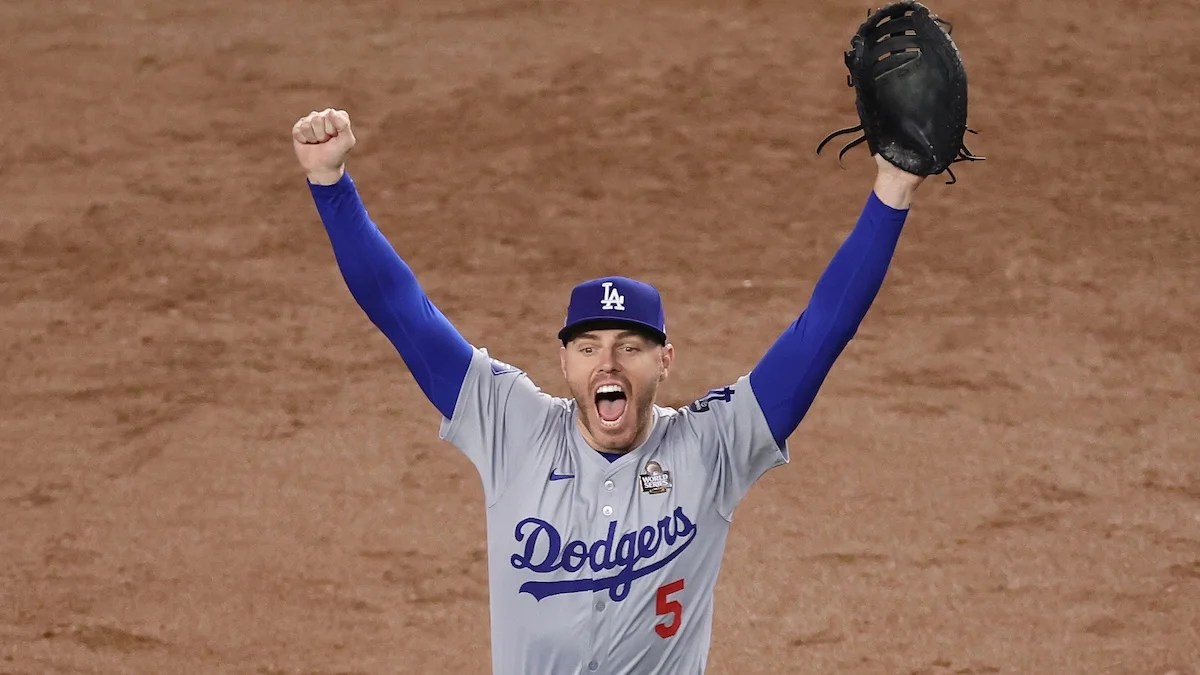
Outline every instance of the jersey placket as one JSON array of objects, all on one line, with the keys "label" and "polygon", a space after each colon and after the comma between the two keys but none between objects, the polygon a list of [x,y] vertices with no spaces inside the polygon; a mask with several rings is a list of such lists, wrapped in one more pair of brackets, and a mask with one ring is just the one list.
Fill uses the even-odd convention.
[{"label": "jersey placket", "polygon": [[[616,553],[613,549],[624,530],[628,499],[623,498],[622,486],[620,476],[625,467],[626,461],[619,460],[606,468],[593,488],[596,492],[595,511],[593,518],[593,542],[608,538],[610,523],[616,522],[614,539],[609,550],[610,557]],[[598,653],[594,645],[597,641],[606,644],[612,640],[612,631],[606,627],[606,620],[613,610],[609,589],[593,592],[591,609],[593,633],[590,659],[585,665],[587,674],[608,672],[602,655]],[[607,578],[620,572],[619,567],[596,574],[597,578]]]}]

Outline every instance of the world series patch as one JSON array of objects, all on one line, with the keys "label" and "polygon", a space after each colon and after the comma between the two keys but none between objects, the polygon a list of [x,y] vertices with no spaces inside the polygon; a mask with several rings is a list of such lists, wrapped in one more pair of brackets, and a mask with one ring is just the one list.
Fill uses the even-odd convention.
[{"label": "world series patch", "polygon": [[647,471],[639,476],[642,490],[649,494],[659,494],[667,492],[672,487],[670,473],[671,472],[663,470],[660,464],[656,461],[651,461],[647,463],[645,469]]}]

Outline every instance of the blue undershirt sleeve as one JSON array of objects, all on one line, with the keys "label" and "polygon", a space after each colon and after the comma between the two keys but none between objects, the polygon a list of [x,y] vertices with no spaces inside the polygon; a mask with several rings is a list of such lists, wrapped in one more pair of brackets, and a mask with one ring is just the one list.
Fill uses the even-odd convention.
[{"label": "blue undershirt sleeve", "polygon": [[881,287],[908,212],[886,206],[872,191],[856,224],[816,283],[807,307],[768,350],[750,374],[751,383],[775,440],[781,446],[804,418],[833,364],[854,335]]},{"label": "blue undershirt sleeve", "polygon": [[428,298],[409,266],[404,262],[368,215],[349,172],[336,183],[328,186],[309,184],[311,193],[330,240],[339,269],[351,294],[363,311],[395,347],[425,395],[444,417],[451,419],[474,349]]}]

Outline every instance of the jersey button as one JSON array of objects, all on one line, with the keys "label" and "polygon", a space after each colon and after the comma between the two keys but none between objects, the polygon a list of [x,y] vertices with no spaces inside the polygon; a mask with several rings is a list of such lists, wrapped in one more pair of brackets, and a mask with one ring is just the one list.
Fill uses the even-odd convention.
[{"label": "jersey button", "polygon": [[602,514],[607,517],[607,516],[611,516],[613,512],[613,508],[609,505],[605,505],[602,509]]},{"label": "jersey button", "polygon": [[587,665],[589,671],[596,671],[598,668],[598,664],[595,660],[591,660]]},{"label": "jersey button", "polygon": [[607,491],[613,491],[615,487],[615,483],[611,480],[605,480],[604,486]]},{"label": "jersey button", "polygon": [[598,612],[602,612],[605,608],[605,602],[602,600],[600,600],[595,603],[595,610]]}]

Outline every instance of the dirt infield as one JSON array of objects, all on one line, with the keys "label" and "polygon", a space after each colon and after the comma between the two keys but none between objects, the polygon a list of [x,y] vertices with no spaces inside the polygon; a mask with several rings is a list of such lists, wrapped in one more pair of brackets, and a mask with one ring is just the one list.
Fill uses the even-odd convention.
[{"label": "dirt infield", "polygon": [[[824,134],[855,119],[839,51],[868,6],[842,2],[491,0],[309,2],[8,0],[0,4],[5,141],[0,147],[0,318],[4,375],[0,394],[0,673],[486,673],[490,665],[482,492],[469,461],[436,439],[437,417],[386,340],[363,316],[344,287],[289,144],[291,122],[313,108],[348,108],[360,139],[350,166],[373,217],[413,267],[434,301],[472,342],[525,369],[547,390],[561,395],[554,340],[570,287],[583,278],[616,272],[648,279],[661,287],[680,364],[662,402],[680,404],[745,372],[804,305],[816,277],[854,221],[873,175],[866,153],[853,152],[844,171],[812,150]],[[1200,2],[1138,2],[1135,16],[1076,0],[942,1],[972,75],[972,148],[990,161],[964,167],[956,186],[924,185],[879,298],[792,441],[793,464],[769,473],[739,508],[719,586],[710,673],[1200,673],[1200,236],[1196,235],[1200,49]]]}]

